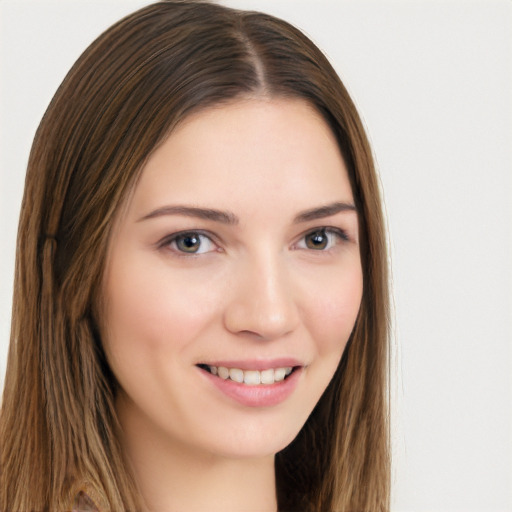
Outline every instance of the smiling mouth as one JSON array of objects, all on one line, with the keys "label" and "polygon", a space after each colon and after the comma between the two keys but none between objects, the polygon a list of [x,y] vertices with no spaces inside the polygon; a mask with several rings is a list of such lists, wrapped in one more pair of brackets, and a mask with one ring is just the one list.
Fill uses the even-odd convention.
[{"label": "smiling mouth", "polygon": [[285,380],[301,366],[272,368],[263,370],[243,370],[239,368],[229,368],[222,366],[215,366],[204,364],[197,364],[198,367],[215,376],[224,380],[230,380],[234,382],[250,386],[267,385],[271,385]]}]

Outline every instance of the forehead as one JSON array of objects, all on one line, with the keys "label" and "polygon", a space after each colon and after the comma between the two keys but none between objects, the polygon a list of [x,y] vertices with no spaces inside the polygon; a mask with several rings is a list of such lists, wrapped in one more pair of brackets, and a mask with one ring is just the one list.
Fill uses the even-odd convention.
[{"label": "forehead", "polygon": [[134,214],[143,214],[148,209],[175,202],[216,207],[223,205],[232,209],[245,209],[250,216],[252,210],[261,208],[262,204],[283,209],[290,205],[298,209],[311,207],[311,203],[327,203],[339,200],[352,201],[352,194],[344,161],[333,133],[323,118],[306,101],[293,99],[247,99],[208,109],[192,115],[179,125],[165,141],[152,154],[145,166],[133,196],[132,209]]}]

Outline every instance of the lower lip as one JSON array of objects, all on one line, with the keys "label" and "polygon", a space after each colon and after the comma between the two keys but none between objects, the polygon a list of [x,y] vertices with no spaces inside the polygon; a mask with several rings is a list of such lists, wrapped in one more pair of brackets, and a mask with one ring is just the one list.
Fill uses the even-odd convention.
[{"label": "lower lip", "polygon": [[299,381],[300,376],[302,372],[302,368],[298,368],[282,381],[267,385],[256,385],[252,386],[236,382],[229,379],[223,379],[210,373],[206,370],[200,369],[206,378],[219,390],[225,395],[234,400],[242,405],[249,407],[269,407],[277,405],[285,401],[294,391]]}]

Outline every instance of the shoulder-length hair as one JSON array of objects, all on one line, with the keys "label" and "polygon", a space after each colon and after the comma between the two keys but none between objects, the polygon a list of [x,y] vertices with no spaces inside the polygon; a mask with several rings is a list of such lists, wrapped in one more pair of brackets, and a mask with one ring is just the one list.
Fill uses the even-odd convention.
[{"label": "shoulder-length hair", "polygon": [[389,510],[390,465],[388,411],[388,285],[385,234],[379,188],[369,144],[361,120],[346,90],[325,56],[304,34],[286,22],[262,13],[238,11],[207,2],[169,0],[150,5],[116,23],[91,44],[71,69],[52,100],[37,131],[30,156],[19,225],[11,338],[0,422],[0,509],[19,512],[69,510],[69,497],[85,488],[101,507],[115,511],[139,509],[136,487],[122,453],[114,403],[116,383],[108,366],[97,329],[96,313],[109,237],[116,212],[133,187],[150,154],[190,113],[244,97],[300,98],[312,105],[323,117],[335,135],[347,166],[359,217],[364,289],[359,313],[352,335],[333,379],[296,439],[275,457],[279,511],[354,512]]}]

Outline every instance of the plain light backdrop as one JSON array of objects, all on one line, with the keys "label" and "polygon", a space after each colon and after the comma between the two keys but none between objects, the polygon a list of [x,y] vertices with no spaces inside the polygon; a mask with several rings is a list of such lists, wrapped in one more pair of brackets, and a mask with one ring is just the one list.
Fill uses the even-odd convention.
[{"label": "plain light backdrop", "polygon": [[[415,0],[224,0],[225,5],[271,12],[299,26],[326,52],[354,98],[367,127],[380,172],[388,216],[394,296],[393,409],[394,510],[400,512],[512,512],[512,62],[512,2],[508,0],[455,1]],[[141,0],[0,1],[0,388],[3,382],[8,344],[16,228],[27,160],[33,135],[44,110],[68,69],[90,42],[114,21],[149,2]]]}]

